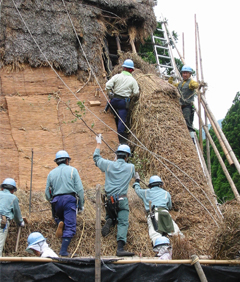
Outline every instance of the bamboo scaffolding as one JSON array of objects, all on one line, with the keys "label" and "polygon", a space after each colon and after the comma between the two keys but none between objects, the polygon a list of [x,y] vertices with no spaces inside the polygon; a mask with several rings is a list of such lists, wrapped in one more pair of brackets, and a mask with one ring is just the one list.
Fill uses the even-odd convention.
[{"label": "bamboo scaffolding", "polygon": [[[205,109],[207,109],[208,118],[210,116],[220,135],[221,139],[226,147],[227,151],[227,154],[229,154],[236,168],[240,175],[240,165],[232,149],[220,127],[218,123],[212,113],[205,98],[203,97],[202,96],[202,101],[205,107]],[[209,120],[211,121],[210,118]]]},{"label": "bamboo scaffolding", "polygon": [[197,255],[193,255],[191,256],[192,262],[192,263],[194,266],[196,270],[198,275],[201,282],[207,282],[207,279],[203,270],[200,263],[199,264],[199,259]]},{"label": "bamboo scaffolding", "polygon": [[[203,152],[203,148],[202,131],[201,114],[201,95],[200,91],[197,91],[198,95],[198,103],[199,119],[199,142],[202,153]],[[196,13],[195,16],[195,46],[196,64],[196,70],[197,82],[199,83],[198,63],[198,45],[197,34],[197,30]]]},{"label": "bamboo scaffolding", "polygon": [[[100,258],[104,260],[113,259],[118,259],[118,261],[114,261],[113,264],[123,264],[142,263],[163,264],[191,264],[192,260],[191,259],[179,260],[161,260],[157,258],[139,258],[141,257],[135,258],[137,257],[123,259],[119,259],[119,257],[111,257],[109,258],[103,257]],[[0,257],[0,261],[9,262],[40,262],[44,263],[49,262],[56,262],[61,263],[62,261],[60,260],[48,258],[34,257]],[[209,260],[205,259],[201,260],[200,258],[199,262],[200,264],[219,265],[219,264],[224,265],[240,265],[240,260]],[[80,258],[75,258],[75,260],[88,258],[89,260],[89,257],[78,257]],[[63,263],[65,263],[69,260],[73,260],[71,259],[66,258]]]},{"label": "bamboo scaffolding", "polygon": [[[201,81],[204,82],[203,68],[202,61],[201,47],[200,40],[200,36],[198,22],[197,24],[197,32],[198,38],[199,56],[200,63],[201,77]],[[207,162],[208,172],[209,170],[210,180],[211,178],[211,168],[210,151],[210,147],[208,138],[206,136],[206,146]],[[204,110],[205,124],[207,127],[208,125],[208,121],[206,112]],[[206,97],[205,94],[205,87],[204,87],[202,96]],[[202,124],[204,124],[203,121]]]},{"label": "bamboo scaffolding", "polygon": [[224,162],[223,161],[219,152],[213,140],[212,139],[207,127],[205,126],[203,127],[206,134],[207,137],[208,135],[208,138],[215,153],[226,177],[237,200],[238,201],[240,202],[240,197],[237,189],[226,167]]}]

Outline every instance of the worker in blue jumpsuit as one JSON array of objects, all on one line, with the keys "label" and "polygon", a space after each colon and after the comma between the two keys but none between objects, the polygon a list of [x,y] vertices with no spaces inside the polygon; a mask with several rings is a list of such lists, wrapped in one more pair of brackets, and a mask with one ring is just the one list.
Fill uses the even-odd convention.
[{"label": "worker in blue jumpsuit", "polygon": [[120,118],[116,117],[117,121],[117,128],[118,136],[120,144],[126,143],[125,125],[127,117],[130,100],[131,95],[139,95],[139,87],[137,81],[133,78],[132,73],[134,70],[134,62],[130,59],[124,60],[123,66],[123,71],[119,74],[114,75],[106,84],[106,88],[108,93],[112,92],[112,96],[110,102],[112,106],[118,114]]},{"label": "worker in blue jumpsuit", "polygon": [[13,193],[17,191],[16,184],[15,180],[11,178],[6,178],[1,185],[0,198],[0,257],[2,257],[3,246],[4,247],[8,232],[10,223],[10,222],[13,218],[17,224],[22,227],[25,225],[20,210],[18,198]]},{"label": "worker in blue jumpsuit", "polygon": [[66,151],[62,150],[56,153],[56,157],[54,161],[56,162],[58,166],[50,172],[47,178],[47,182],[45,192],[46,199],[51,202],[52,206],[53,216],[58,226],[57,228],[56,235],[58,238],[62,237],[62,244],[61,249],[59,253],[62,256],[69,256],[67,250],[72,238],[76,232],[76,217],[77,211],[83,211],[84,207],[84,191],[82,183],[79,175],[77,169],[69,165],[71,159]]},{"label": "worker in blue jumpsuit", "polygon": [[[130,180],[134,177],[135,173],[135,168],[133,164],[127,163],[129,157],[131,153],[129,146],[124,144],[119,146],[116,152],[117,157],[117,161],[112,161],[102,158],[100,154],[101,142],[101,135],[96,137],[97,142],[97,146],[94,153],[93,158],[96,165],[101,171],[105,173],[105,190],[108,201],[107,202],[109,204],[106,208],[106,222],[102,229],[102,235],[106,236],[109,234],[111,226],[115,223],[115,218],[117,223],[117,256],[133,256],[134,253],[125,251],[124,246],[127,240],[127,235],[129,223],[129,208],[127,194],[129,186]],[[113,201],[114,210],[116,218],[113,217],[109,210],[111,203],[109,201]]]}]

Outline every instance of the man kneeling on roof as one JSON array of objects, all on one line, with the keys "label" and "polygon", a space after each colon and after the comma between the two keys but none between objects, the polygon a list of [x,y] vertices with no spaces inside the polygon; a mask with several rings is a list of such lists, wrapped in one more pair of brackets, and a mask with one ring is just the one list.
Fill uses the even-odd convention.
[{"label": "man kneeling on roof", "polygon": [[170,236],[177,235],[184,236],[180,230],[178,226],[174,221],[168,211],[172,208],[172,205],[170,193],[163,189],[163,183],[160,177],[156,175],[150,177],[148,188],[150,189],[141,189],[139,182],[140,182],[140,178],[138,172],[135,175],[135,182],[133,185],[133,187],[138,196],[142,199],[147,213],[148,214],[147,219],[149,234],[151,240],[154,247],[156,246],[157,238],[168,235]]},{"label": "man kneeling on roof", "polygon": [[45,258],[50,257],[58,257],[58,255],[50,248],[46,242],[46,238],[39,232],[32,232],[28,237],[28,246],[26,249],[26,251],[39,257]]}]

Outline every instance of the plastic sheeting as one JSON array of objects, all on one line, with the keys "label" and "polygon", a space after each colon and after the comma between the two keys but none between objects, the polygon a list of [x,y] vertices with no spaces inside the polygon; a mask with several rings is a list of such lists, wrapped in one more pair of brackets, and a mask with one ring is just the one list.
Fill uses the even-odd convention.
[{"label": "plastic sheeting", "polygon": [[[79,281],[95,281],[95,265],[93,259],[82,260],[76,259],[66,259],[61,262],[40,263],[36,262],[20,262],[0,263],[0,281],[8,282],[33,281],[47,281],[56,282]],[[200,281],[196,272],[194,266],[183,264],[149,264],[145,263],[125,264],[114,264],[110,261],[105,260],[102,264],[101,271],[101,282],[117,281],[132,282],[146,281],[157,282]],[[240,282],[240,266],[202,266],[208,282]]]}]

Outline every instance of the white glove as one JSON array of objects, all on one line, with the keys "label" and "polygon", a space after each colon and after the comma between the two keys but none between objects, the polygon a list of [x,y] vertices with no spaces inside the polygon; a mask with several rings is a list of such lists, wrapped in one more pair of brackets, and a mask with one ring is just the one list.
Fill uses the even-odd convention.
[{"label": "white glove", "polygon": [[22,227],[26,226],[25,225],[24,221],[22,221],[19,226]]},{"label": "white glove", "polygon": [[140,181],[140,177],[138,172],[136,172],[134,178],[135,176],[135,181],[138,182]]},{"label": "white glove", "polygon": [[101,140],[102,138],[100,133],[97,137],[96,135],[96,140],[98,144],[101,144]]},{"label": "white glove", "polygon": [[77,211],[79,212],[77,213],[82,213],[84,211],[84,207],[83,207]]}]

